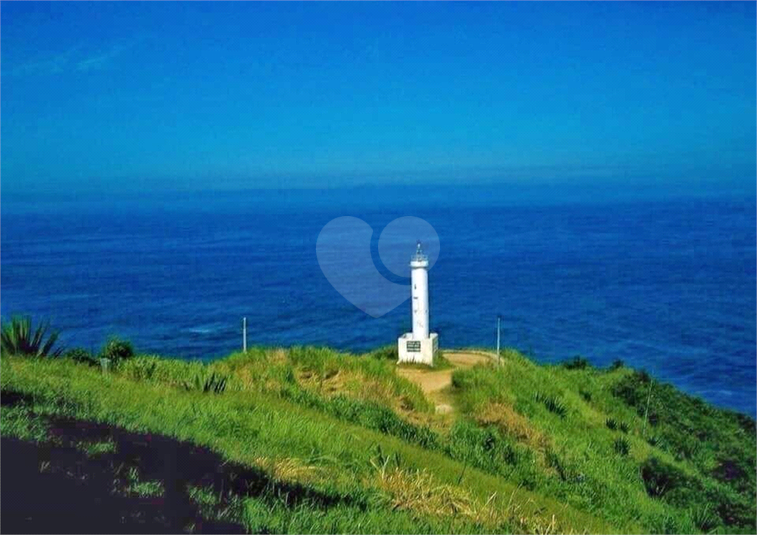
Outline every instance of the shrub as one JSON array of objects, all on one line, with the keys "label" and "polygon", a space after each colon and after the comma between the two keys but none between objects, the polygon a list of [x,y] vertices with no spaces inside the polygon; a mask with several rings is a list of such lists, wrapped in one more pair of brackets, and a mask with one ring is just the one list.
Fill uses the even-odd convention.
[{"label": "shrub", "polygon": [[100,357],[109,359],[116,363],[122,360],[131,358],[134,354],[134,350],[130,342],[122,340],[116,337],[111,337],[103,348],[100,354]]},{"label": "shrub", "polygon": [[630,449],[630,445],[628,440],[624,437],[618,437],[614,442],[614,448],[616,452],[620,455],[624,456],[628,455]]},{"label": "shrub", "polygon": [[641,386],[634,375],[624,378],[612,387],[612,394],[623,401],[627,405],[636,408],[638,413],[643,416],[645,408],[645,403],[647,396],[647,392]]},{"label": "shrub", "polygon": [[716,467],[711,470],[711,474],[717,481],[733,484],[744,481],[748,481],[747,472],[750,468],[748,463],[744,463],[737,459],[727,459],[720,459]]},{"label": "shrub", "polygon": [[541,402],[551,412],[563,418],[567,415],[567,409],[563,401],[558,396],[544,394],[540,392],[537,392],[534,397],[537,402]]},{"label": "shrub", "polygon": [[658,413],[655,409],[650,408],[647,414],[647,420],[652,427],[653,425],[653,427],[658,425],[660,421],[660,417]]},{"label": "shrub", "polygon": [[636,409],[637,413],[642,417],[646,417],[650,425],[654,426],[658,425],[660,418],[658,410],[660,408],[659,403],[661,395],[665,393],[656,384],[652,389],[651,378],[648,373],[642,370],[625,376],[612,387],[612,391],[613,395],[621,399],[625,404]]},{"label": "shrub", "polygon": [[642,369],[642,370],[633,372],[635,375],[642,384],[647,384],[647,383],[651,382],[652,379],[650,375],[647,371]]},{"label": "shrub", "polygon": [[568,472],[560,456],[551,449],[547,449],[545,458],[548,466],[555,470],[562,481],[567,481],[569,476],[568,477]]},{"label": "shrub", "polygon": [[749,526],[754,528],[756,515],[753,486],[748,494],[740,494],[728,486],[710,481],[695,487],[691,502],[696,503],[703,501],[710,504],[713,508],[713,512],[727,525]]},{"label": "shrub", "polygon": [[740,413],[735,413],[734,417],[740,427],[750,435],[755,435],[756,429],[756,423],[754,419],[744,414]]},{"label": "shrub", "polygon": [[8,354],[39,357],[59,357],[63,351],[63,348],[54,348],[60,333],[49,330],[49,323],[43,323],[33,329],[31,318],[27,316],[13,316],[9,322],[2,322],[0,341],[0,348],[4,354]]},{"label": "shrub", "polygon": [[210,376],[205,379],[202,389],[203,393],[211,392],[217,394],[221,393],[226,390],[227,378],[228,377],[217,375],[214,371]]},{"label": "shrub", "polygon": [[609,368],[612,371],[617,370],[624,367],[625,365],[624,361],[620,359],[615,359],[611,364]]},{"label": "shrub", "polygon": [[579,355],[578,355],[562,363],[566,369],[585,369],[591,367],[590,362],[585,358]]},{"label": "shrub", "polygon": [[688,479],[682,470],[673,465],[669,464],[654,457],[650,457],[640,466],[641,476],[648,494],[653,497],[662,497],[671,491],[687,484]]},{"label": "shrub", "polygon": [[612,418],[607,418],[605,424],[606,422],[606,427],[612,430],[616,430],[617,428],[617,421]]},{"label": "shrub", "polygon": [[80,363],[85,364],[92,366],[96,366],[99,365],[96,359],[89,350],[77,347],[69,350],[61,355],[65,358],[73,360]]}]

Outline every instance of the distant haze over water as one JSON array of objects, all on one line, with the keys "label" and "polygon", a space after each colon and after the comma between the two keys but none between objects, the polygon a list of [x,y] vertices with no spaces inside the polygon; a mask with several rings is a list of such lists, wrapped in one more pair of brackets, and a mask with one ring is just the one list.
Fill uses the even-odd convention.
[{"label": "distant haze over water", "polygon": [[315,243],[321,228],[333,218],[348,215],[362,218],[374,228],[373,252],[377,267],[388,279],[400,281],[379,263],[376,247],[381,228],[394,219],[407,214],[427,219],[440,235],[441,255],[430,273],[431,321],[443,347],[494,346],[496,315],[503,317],[503,341],[547,363],[581,354],[602,367],[619,358],[714,403],[755,415],[756,308],[755,193],[719,197],[639,194],[616,201],[613,189],[554,192],[492,186],[475,188],[391,186],[333,190],[257,191],[112,198],[36,202],[2,198],[2,316],[17,312],[51,320],[66,344],[97,349],[111,333],[131,339],[140,351],[208,360],[241,348],[241,317],[248,317],[250,343],[268,345],[322,344],[358,352],[393,343],[410,325],[409,301],[378,320],[371,318],[346,301],[325,279],[316,260]]}]

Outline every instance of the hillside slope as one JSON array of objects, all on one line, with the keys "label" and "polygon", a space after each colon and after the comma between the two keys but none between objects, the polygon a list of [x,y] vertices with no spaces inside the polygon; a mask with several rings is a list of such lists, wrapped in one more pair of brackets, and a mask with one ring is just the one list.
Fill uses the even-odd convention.
[{"label": "hillside slope", "polygon": [[[12,507],[6,491],[27,481],[63,489],[75,482],[82,500],[100,495],[97,531],[107,531],[108,521],[140,531],[211,531],[242,529],[252,532],[666,532],[752,531],[755,527],[755,432],[752,418],[714,408],[621,365],[611,370],[593,369],[580,359],[560,366],[540,366],[514,351],[506,351],[500,364],[484,361],[462,369],[443,361],[450,384],[427,395],[412,379],[435,371],[397,368],[391,348],[358,357],[320,348],[256,349],[207,364],[145,356],[125,360],[110,371],[65,359],[34,359],[4,355],[1,360],[3,449],[10,447],[22,459],[7,476],[8,457],[3,454],[3,529],[45,530],[40,517],[66,519],[65,512],[50,511],[43,493],[19,492]],[[24,502],[22,495],[39,502],[16,515],[8,514]]]}]

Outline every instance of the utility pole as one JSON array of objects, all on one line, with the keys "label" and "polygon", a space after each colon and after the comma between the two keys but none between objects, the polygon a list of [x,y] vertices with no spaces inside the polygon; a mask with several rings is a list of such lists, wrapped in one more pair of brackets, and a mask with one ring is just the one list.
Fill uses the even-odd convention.
[{"label": "utility pole", "polygon": [[243,319],[243,352],[247,353],[247,319],[245,316]]},{"label": "utility pole", "polygon": [[500,330],[501,318],[498,314],[497,319],[497,359],[498,365],[501,365],[500,348]]}]

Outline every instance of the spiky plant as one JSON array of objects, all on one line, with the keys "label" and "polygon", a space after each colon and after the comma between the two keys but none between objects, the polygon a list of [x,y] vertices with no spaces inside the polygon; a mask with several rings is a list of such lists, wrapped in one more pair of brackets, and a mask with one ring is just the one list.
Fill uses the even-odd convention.
[{"label": "spiky plant", "polygon": [[185,381],[184,386],[186,390],[196,390],[205,393],[212,393],[219,394],[225,391],[227,380],[226,376],[213,372],[210,376],[201,373],[195,375],[193,380]]},{"label": "spiky plant", "polygon": [[537,402],[541,402],[549,411],[554,413],[564,419],[567,414],[567,408],[564,403],[559,397],[552,395],[548,395],[541,392],[535,392],[534,398]]},{"label": "spiky plant", "polygon": [[3,354],[10,354],[40,357],[59,357],[63,351],[63,347],[54,348],[59,335],[57,331],[51,330],[47,322],[37,325],[36,330],[33,326],[31,318],[27,316],[13,316],[9,322],[2,322],[1,349]]},{"label": "spiky plant", "polygon": [[630,444],[628,440],[624,437],[618,437],[614,442],[614,448],[617,453],[623,456],[629,455],[630,448]]}]

